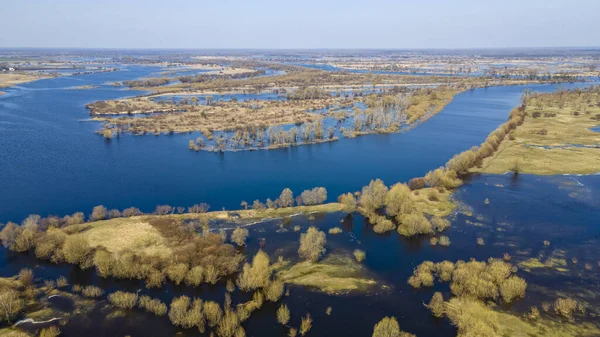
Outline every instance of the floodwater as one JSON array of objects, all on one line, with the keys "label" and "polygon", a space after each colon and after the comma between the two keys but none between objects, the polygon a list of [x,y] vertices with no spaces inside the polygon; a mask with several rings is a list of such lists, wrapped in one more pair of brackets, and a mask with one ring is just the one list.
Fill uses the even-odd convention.
[{"label": "floodwater", "polygon": [[[499,309],[521,316],[533,305],[539,306],[544,301],[554,301],[559,291],[564,296],[571,296],[586,306],[587,317],[577,317],[577,322],[586,321],[599,314],[599,299],[585,294],[600,292],[600,229],[594,223],[600,216],[600,176],[567,176],[543,177],[511,174],[474,176],[454,194],[461,206],[451,218],[453,226],[443,233],[451,239],[450,247],[430,246],[428,236],[407,239],[394,232],[383,235],[376,234],[362,216],[339,213],[315,215],[313,219],[303,216],[291,217],[288,221],[273,219],[249,226],[250,235],[245,253],[249,258],[258,250],[262,238],[265,250],[274,261],[279,255],[296,262],[299,233],[292,228],[299,225],[302,232],[312,224],[325,231],[333,227],[340,227],[343,232],[337,235],[327,235],[327,255],[350,255],[355,248],[366,251],[365,276],[378,282],[365,292],[331,295],[300,286],[289,286],[290,295],[282,298],[292,313],[291,326],[298,327],[301,316],[310,313],[314,321],[310,336],[370,336],[374,325],[384,316],[396,316],[402,329],[420,336],[456,336],[456,330],[447,320],[434,318],[421,303],[427,303],[435,291],[442,291],[446,299],[452,297],[447,283],[436,283],[434,287],[416,290],[406,283],[414,268],[424,261],[486,260],[490,257],[502,257],[505,252],[510,254],[515,265],[530,258],[544,259],[551,257],[566,259],[567,263],[563,271],[546,268],[528,270],[520,267],[517,274],[528,282],[526,297],[510,305],[500,305]],[[20,268],[33,266],[35,275],[41,278],[55,279],[60,275],[66,276],[71,284],[98,285],[109,293],[116,290],[137,291],[160,299],[167,303],[174,297],[185,294],[223,303],[224,281],[215,286],[204,285],[198,288],[168,284],[157,290],[147,290],[141,281],[101,279],[92,270],[82,271],[76,267],[53,265],[23,254],[11,254],[2,248],[0,259],[2,276],[15,275]],[[171,326],[166,316],[158,318],[138,309],[118,314],[101,298],[88,314],[74,315],[61,329],[64,336],[117,336],[125,335],[152,336],[197,335],[197,329],[179,329]],[[248,336],[285,336],[288,330],[275,322],[278,304],[267,302],[243,324]],[[67,299],[51,299],[56,316],[67,315],[72,304]],[[249,300],[252,294],[236,290],[232,295],[234,305]],[[41,327],[30,323],[21,325],[23,329],[33,330]],[[475,241],[479,236],[485,240],[485,245],[479,247]],[[329,305],[333,309],[330,316],[324,312]],[[577,264],[570,262],[573,257],[579,259]],[[585,269],[585,264],[592,264],[591,270]]]},{"label": "floodwater", "polygon": [[[157,205],[189,206],[203,202],[209,203],[213,209],[238,209],[242,200],[274,198],[286,187],[298,194],[303,190],[322,185],[328,190],[329,200],[334,200],[342,193],[359,189],[374,178],[381,178],[388,184],[424,175],[427,171],[442,165],[455,154],[484,141],[488,134],[506,120],[511,109],[518,105],[522,91],[527,88],[543,91],[571,88],[582,84],[515,86],[478,89],[460,94],[442,112],[408,133],[372,135],[326,143],[265,151],[246,151],[220,154],[188,151],[188,140],[197,138],[200,133],[157,136],[142,136],[124,135],[108,141],[93,132],[99,128],[99,123],[91,122],[85,104],[98,100],[113,99],[141,94],[107,84],[108,83],[139,78],[154,72],[157,68],[137,66],[114,72],[42,80],[6,89],[0,100],[0,183],[3,192],[0,196],[0,222],[20,221],[30,213],[63,215],[79,211],[89,213],[95,205],[103,204],[110,209],[134,206],[148,213]],[[100,87],[86,90],[73,90],[69,88],[93,84]]]}]

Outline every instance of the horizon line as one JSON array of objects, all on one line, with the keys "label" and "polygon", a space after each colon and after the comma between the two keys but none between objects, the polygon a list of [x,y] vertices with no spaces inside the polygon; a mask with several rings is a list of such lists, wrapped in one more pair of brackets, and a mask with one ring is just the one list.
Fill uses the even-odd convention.
[{"label": "horizon line", "polygon": [[526,47],[522,46],[504,47],[413,47],[402,48],[386,47],[294,47],[279,48],[275,47],[183,47],[33,47],[29,46],[11,47],[4,47],[0,46],[0,50],[31,49],[36,49],[41,50],[45,49],[58,50],[166,50],[187,50],[191,51],[206,50],[236,50],[279,51],[316,50],[349,50],[395,51],[426,50],[494,50],[527,49],[600,49],[600,46],[538,46]]}]

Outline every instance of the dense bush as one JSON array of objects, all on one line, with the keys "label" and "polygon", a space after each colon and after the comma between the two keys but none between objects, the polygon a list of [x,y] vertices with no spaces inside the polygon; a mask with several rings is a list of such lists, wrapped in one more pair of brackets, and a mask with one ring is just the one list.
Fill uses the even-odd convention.
[{"label": "dense bush", "polygon": [[328,234],[338,234],[342,233],[342,229],[338,227],[333,227],[328,230]]},{"label": "dense bush", "polygon": [[287,325],[290,319],[290,312],[287,306],[288,305],[282,304],[277,311],[277,319],[279,323],[283,325]]},{"label": "dense bush", "polygon": [[108,295],[108,301],[115,306],[119,308],[126,309],[132,309],[137,305],[138,301],[138,297],[137,293],[132,293],[120,291],[115,292]]},{"label": "dense bush", "polygon": [[311,314],[307,314],[301,319],[300,334],[303,336],[310,331],[310,330],[312,326],[312,319],[310,315]]},{"label": "dense bush", "polygon": [[266,287],[264,291],[266,299],[272,302],[276,302],[280,299],[283,294],[284,288],[284,284],[282,281],[278,280],[274,280]]},{"label": "dense bush", "polygon": [[435,279],[433,273],[435,266],[432,261],[425,261],[418,266],[413,272],[413,275],[409,278],[408,283],[410,285],[414,288],[429,287],[433,286]]},{"label": "dense bush", "polygon": [[185,277],[185,282],[187,285],[196,286],[200,285],[203,282],[204,278],[204,268],[201,266],[195,266],[188,271]]},{"label": "dense bush", "polygon": [[315,262],[327,251],[324,247],[326,243],[326,234],[312,226],[308,228],[307,232],[301,234],[300,243],[300,247],[298,251],[300,257],[310,261]]},{"label": "dense bush", "polygon": [[225,310],[224,316],[220,321],[217,327],[217,332],[218,336],[223,337],[233,337],[238,334],[239,334],[238,329],[243,329],[240,325],[240,320],[236,312],[231,310]]},{"label": "dense bush", "polygon": [[123,210],[122,215],[123,217],[127,217],[138,216],[143,214],[139,209],[134,207],[130,207]]},{"label": "dense bush", "polygon": [[76,234],[67,236],[63,245],[62,249],[62,253],[64,256],[66,262],[79,265],[83,268],[91,266],[93,262],[92,248],[90,246],[85,237]]},{"label": "dense bush", "polygon": [[40,337],[54,337],[59,336],[61,332],[59,328],[55,326],[51,326],[46,328],[45,328],[40,331]]},{"label": "dense bush", "polygon": [[509,303],[516,299],[524,297],[527,285],[527,283],[523,279],[516,276],[511,276],[502,282],[499,289],[503,300],[505,303]]},{"label": "dense bush", "polygon": [[385,317],[375,325],[372,337],[415,337],[415,335],[402,331],[395,317]]},{"label": "dense bush", "polygon": [[388,187],[379,179],[371,180],[368,186],[363,187],[360,197],[359,202],[360,206],[363,210],[360,212],[368,213],[372,213],[386,205],[386,196],[388,192]]},{"label": "dense bush", "polygon": [[92,221],[97,221],[106,219],[108,215],[108,212],[105,206],[100,205],[94,207],[91,214],[90,213],[89,220]]},{"label": "dense bush", "polygon": [[390,220],[388,219],[384,216],[371,215],[370,221],[371,221],[375,220],[375,224],[373,228],[374,231],[379,234],[387,232],[396,229],[396,225]]},{"label": "dense bush", "polygon": [[203,305],[202,300],[198,299],[191,300],[188,296],[181,296],[179,297],[173,298],[169,309],[168,316],[173,325],[185,328],[190,328],[195,326],[204,329],[204,317],[202,313]]},{"label": "dense bush", "polygon": [[441,236],[439,239],[439,244],[442,246],[446,247],[450,245],[451,244],[450,239],[446,236]]},{"label": "dense bush", "polygon": [[459,337],[484,336],[502,336],[500,329],[500,324],[494,314],[495,312],[490,309],[482,303],[476,300],[468,298],[455,297],[446,302],[444,310],[445,314],[449,318],[453,325],[457,327]]},{"label": "dense bush", "polygon": [[173,282],[178,285],[185,279],[188,274],[189,268],[187,264],[183,263],[177,263],[179,264],[174,264],[167,267],[166,272],[167,277]]},{"label": "dense bush", "polygon": [[416,190],[424,188],[426,186],[426,182],[424,178],[420,177],[416,177],[409,180],[408,185],[411,190]]},{"label": "dense bush", "polygon": [[248,291],[266,287],[269,283],[271,274],[269,257],[263,250],[259,250],[253,259],[252,264],[246,263],[243,268],[243,269],[238,278],[237,283],[240,289],[244,291]]},{"label": "dense bush", "polygon": [[33,271],[30,269],[21,269],[18,275],[18,280],[22,287],[28,287],[32,285],[33,283],[34,278]]},{"label": "dense bush", "polygon": [[400,214],[407,214],[412,212],[416,209],[414,203],[411,198],[412,191],[407,185],[399,183],[392,186],[390,190],[386,193],[385,200],[386,209],[387,213],[391,216],[396,216]]},{"label": "dense bush", "polygon": [[23,309],[25,304],[18,291],[9,288],[0,289],[0,316],[5,322],[9,323],[18,316]]},{"label": "dense bush", "polygon": [[139,307],[142,308],[148,312],[152,313],[157,316],[164,316],[167,312],[167,305],[157,299],[153,299],[146,295],[142,295],[139,299]]},{"label": "dense bush", "polygon": [[421,213],[412,213],[408,214],[402,215],[397,218],[400,223],[398,227],[398,233],[404,236],[410,237],[415,235],[424,234],[428,234],[433,233],[433,229],[432,225],[426,217]]},{"label": "dense bush", "polygon": [[356,261],[361,262],[366,258],[366,253],[363,251],[359,249],[355,249],[353,252],[354,258],[355,256]]},{"label": "dense bush", "polygon": [[435,317],[442,317],[444,313],[444,301],[443,296],[441,292],[435,292],[432,298],[427,306]]},{"label": "dense bush", "polygon": [[213,301],[208,301],[204,303],[204,305],[203,309],[209,326],[213,327],[217,325],[221,319],[223,315],[223,312],[220,307],[219,304]]},{"label": "dense bush", "polygon": [[559,298],[554,302],[553,307],[555,312],[560,315],[566,318],[571,319],[575,310],[576,310],[577,306],[577,302],[574,300],[570,298]]},{"label": "dense bush", "polygon": [[433,229],[437,232],[441,232],[450,227],[450,221],[446,219],[439,217],[435,216],[431,218],[431,223],[433,227]]},{"label": "dense bush", "polygon": [[289,207],[294,206],[294,198],[293,193],[289,188],[285,188],[281,193],[279,199],[279,203],[281,207]]},{"label": "dense bush", "polygon": [[342,204],[343,204],[344,208],[345,211],[349,213],[356,211],[357,206],[357,202],[356,198],[351,194],[353,193],[345,193],[347,194],[343,194],[338,197],[338,202]]},{"label": "dense bush", "polygon": [[101,288],[94,286],[84,286],[81,291],[83,296],[91,298],[96,298],[101,296],[105,293],[104,292]]},{"label": "dense bush", "polygon": [[247,237],[248,237],[249,232],[246,228],[238,227],[232,232],[231,239],[231,241],[235,243],[239,246],[245,246]]},{"label": "dense bush", "polygon": [[305,205],[316,205],[321,204],[327,200],[327,192],[325,188],[323,187],[316,187],[311,190],[306,190],[302,192],[301,197],[302,200]]}]

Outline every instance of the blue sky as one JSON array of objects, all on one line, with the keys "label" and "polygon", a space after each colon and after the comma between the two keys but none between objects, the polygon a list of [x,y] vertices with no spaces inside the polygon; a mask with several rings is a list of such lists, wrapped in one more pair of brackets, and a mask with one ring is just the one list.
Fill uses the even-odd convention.
[{"label": "blue sky", "polygon": [[93,48],[469,48],[589,46],[600,46],[600,0],[445,0],[372,0],[368,1],[286,0],[101,0],[1,0],[0,5],[0,47],[70,47]]}]

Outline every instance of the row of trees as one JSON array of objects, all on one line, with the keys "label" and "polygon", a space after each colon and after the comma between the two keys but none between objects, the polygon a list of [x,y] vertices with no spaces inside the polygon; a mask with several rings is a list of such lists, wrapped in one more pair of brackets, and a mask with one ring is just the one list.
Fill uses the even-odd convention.
[{"label": "row of trees", "polygon": [[256,69],[250,72],[227,74],[219,73],[221,74],[201,74],[190,76],[182,76],[176,78],[183,83],[203,83],[216,80],[237,79],[242,79],[263,76],[267,73],[265,69]]},{"label": "row of trees", "polygon": [[[50,215],[44,218],[36,214],[32,214],[22,221],[22,228],[33,227],[46,230],[51,227],[57,228],[84,223],[86,219],[84,212],[78,212],[60,217],[54,215]],[[126,218],[146,214],[135,207],[130,207],[120,211],[117,209],[107,209],[104,205],[99,205],[94,207],[87,219],[91,222],[116,218]],[[179,214],[188,213],[193,214],[206,213],[210,207],[207,203],[201,203],[188,207],[175,207],[167,205],[162,205],[156,206],[155,210],[152,214],[160,215],[173,214]],[[14,226],[18,226],[17,224],[10,222],[6,225]]]},{"label": "row of trees", "polygon": [[303,191],[300,195],[294,198],[294,194],[289,188],[285,188],[277,199],[271,200],[269,197],[264,204],[258,199],[251,204],[246,201],[242,201],[240,205],[245,209],[251,208],[255,210],[276,209],[282,207],[287,207],[300,206],[304,205],[309,206],[321,204],[327,200],[327,190],[323,187],[316,187],[312,189]]},{"label": "row of trees", "polygon": [[[335,139],[335,129],[332,127],[325,129],[321,120],[317,120],[319,121],[303,123],[299,127],[295,126],[286,131],[280,126],[257,127],[253,126],[243,129],[236,130],[229,136],[225,134],[220,134],[215,137],[215,146],[216,150],[222,152],[229,148],[234,150],[239,149],[291,146],[302,144],[316,143]],[[208,143],[201,137],[195,140],[190,140],[188,145],[189,149],[197,151],[207,148]]]}]

